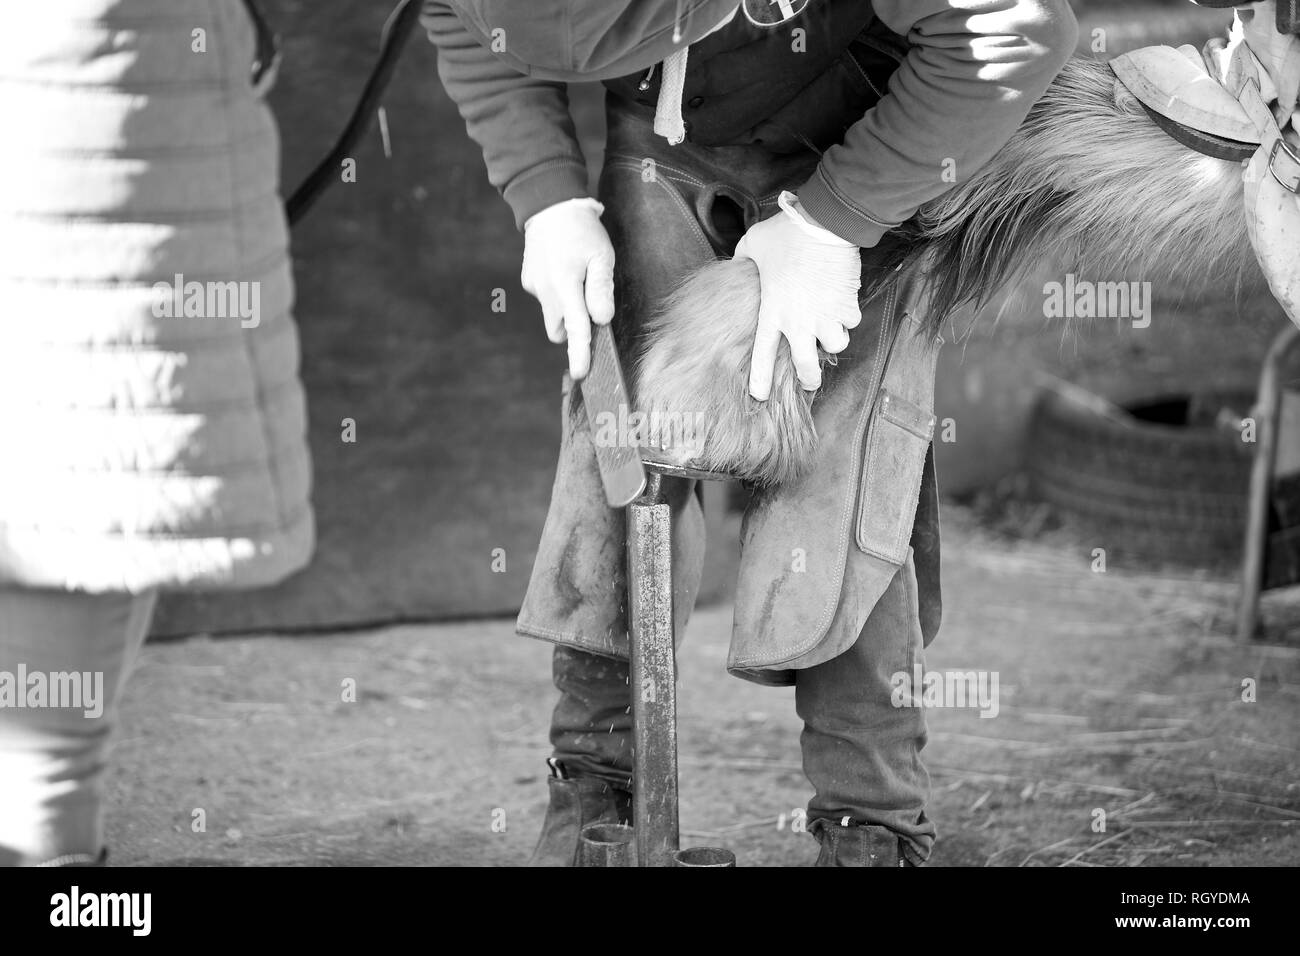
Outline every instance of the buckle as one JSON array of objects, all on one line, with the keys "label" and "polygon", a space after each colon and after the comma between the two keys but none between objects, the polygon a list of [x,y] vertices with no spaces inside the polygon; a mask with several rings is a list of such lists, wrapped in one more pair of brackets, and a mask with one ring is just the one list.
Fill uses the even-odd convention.
[{"label": "buckle", "polygon": [[[1293,194],[1300,194],[1300,156],[1280,135],[1275,141],[1269,155],[1269,169],[1275,180],[1285,189]],[[1276,164],[1279,150],[1284,152],[1291,165],[1289,181],[1280,176]]]}]

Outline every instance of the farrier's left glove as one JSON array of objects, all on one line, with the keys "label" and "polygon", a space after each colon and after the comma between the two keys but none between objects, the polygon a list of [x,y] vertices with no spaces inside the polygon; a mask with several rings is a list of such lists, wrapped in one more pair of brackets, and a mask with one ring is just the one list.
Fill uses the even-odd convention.
[{"label": "farrier's left glove", "polygon": [[570,375],[574,381],[581,381],[589,372],[592,335],[591,325],[609,325],[614,315],[614,284],[615,250],[599,218],[605,210],[602,204],[591,198],[576,198],[556,203],[529,217],[524,226],[524,254],[521,275],[522,287],[540,301],[549,340],[557,344],[568,341]]},{"label": "farrier's left glove", "polygon": [[758,401],[769,398],[780,338],[788,340],[799,383],[808,391],[821,387],[821,370],[816,345],[834,355],[848,346],[848,330],[856,327],[861,319],[857,298],[861,271],[859,247],[814,223],[800,208],[796,195],[784,191],[778,199],[782,212],[750,227],[736,248],[735,257],[754,260],[759,274],[761,300],[751,365],[749,392]]}]

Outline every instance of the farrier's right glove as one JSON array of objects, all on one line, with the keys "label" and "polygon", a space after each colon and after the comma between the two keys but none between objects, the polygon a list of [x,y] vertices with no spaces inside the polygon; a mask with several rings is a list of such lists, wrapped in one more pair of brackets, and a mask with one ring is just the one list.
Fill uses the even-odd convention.
[{"label": "farrier's right glove", "polygon": [[750,228],[735,249],[735,258],[751,258],[757,266],[760,286],[759,316],[752,355],[749,390],[752,397],[763,402],[769,397],[780,340],[787,340],[798,380],[805,390],[815,390],[822,384],[818,344],[826,353],[839,354],[849,343],[848,330],[855,328],[861,320],[857,299],[860,284],[861,264],[859,247],[811,221],[792,193],[783,191],[778,201],[782,211]]},{"label": "farrier's right glove", "polygon": [[525,247],[521,277],[523,288],[540,301],[549,339],[555,343],[568,342],[570,376],[577,382],[587,376],[590,365],[591,322],[604,326],[612,321],[614,312],[613,289],[614,249],[599,219],[605,208],[593,198],[578,198],[560,202],[531,216],[524,225]]}]

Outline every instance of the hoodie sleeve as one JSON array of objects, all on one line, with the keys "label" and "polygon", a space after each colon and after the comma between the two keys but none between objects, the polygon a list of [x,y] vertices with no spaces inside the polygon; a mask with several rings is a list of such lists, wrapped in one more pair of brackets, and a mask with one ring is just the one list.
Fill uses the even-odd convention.
[{"label": "hoodie sleeve", "polygon": [[885,232],[910,218],[922,204],[939,196],[983,165],[1006,143],[1073,52],[1077,41],[1077,24],[1066,0],[871,0],[877,16],[890,29],[908,39],[912,49],[891,78],[887,95],[847,132],[843,144],[828,149],[812,178],[798,191],[801,204],[822,226],[863,247],[875,246]]},{"label": "hoodie sleeve", "polygon": [[556,203],[588,195],[586,167],[568,107],[567,89],[563,83],[543,81],[523,75],[500,60],[462,23],[446,0],[424,0],[421,20],[438,52],[438,71],[442,83],[464,118],[469,135],[482,149],[490,180],[511,206],[520,229],[530,216]]}]

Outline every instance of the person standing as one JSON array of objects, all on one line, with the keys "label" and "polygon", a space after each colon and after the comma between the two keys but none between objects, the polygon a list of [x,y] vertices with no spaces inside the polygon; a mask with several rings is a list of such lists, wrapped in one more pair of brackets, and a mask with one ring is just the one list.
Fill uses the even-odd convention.
[{"label": "person standing", "polygon": [[[643,322],[686,273],[716,256],[747,256],[757,265],[762,301],[748,387],[754,400],[768,399],[777,349],[789,348],[802,387],[820,391],[813,409],[819,433],[838,457],[796,486],[757,493],[747,513],[729,670],[747,680],[795,686],[805,770],[815,790],[807,814],[822,865],[919,865],[929,857],[936,831],[926,815],[925,722],[920,708],[894,706],[891,675],[920,666],[939,619],[937,498],[926,421],[932,429],[933,344],[914,335],[915,287],[905,276],[882,298],[858,302],[861,272],[890,231],[991,158],[1018,127],[1075,47],[1077,27],[1066,0],[425,0],[422,20],[438,52],[440,76],[524,235],[523,287],[539,300],[548,338],[568,348],[562,443],[550,510],[517,627],[521,634],[555,642],[550,805],[531,864],[571,865],[583,824],[630,818],[633,781],[627,654],[623,515],[605,504],[579,393],[571,387],[589,371],[592,325],[611,324],[627,355]],[[675,604],[681,626],[698,592],[704,523],[691,481],[667,479],[664,486],[673,514]],[[598,80],[606,86],[607,152],[597,197],[591,195],[563,84]],[[855,369],[823,380],[818,347]],[[894,400],[883,428],[876,393]],[[869,433],[867,470],[853,458]],[[806,557],[807,573],[789,565],[796,549]]]},{"label": "person standing", "polygon": [[244,0],[80,0],[74,12],[62,3],[17,4],[1,52],[0,111],[12,128],[0,162],[0,402],[4,423],[0,473],[0,865],[91,865],[105,861],[102,785],[119,701],[161,590],[231,590],[272,585],[308,564],[314,546],[311,477],[286,222],[278,190],[279,142],[274,120],[261,98],[270,76],[251,72],[259,53],[259,19]]}]

